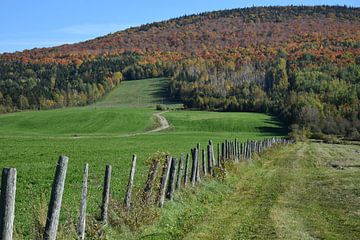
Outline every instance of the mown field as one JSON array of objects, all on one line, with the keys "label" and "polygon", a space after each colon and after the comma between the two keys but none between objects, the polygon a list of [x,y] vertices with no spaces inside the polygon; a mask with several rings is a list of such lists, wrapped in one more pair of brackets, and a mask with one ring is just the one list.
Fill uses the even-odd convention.
[{"label": "mown field", "polygon": [[[124,233],[121,237],[125,239],[210,239],[316,239],[360,239],[360,145],[337,145],[307,142],[271,149],[247,163],[228,167],[228,175],[224,182],[214,180],[203,183],[201,187],[178,193],[173,202],[167,204],[156,224],[143,229],[136,234]],[[332,164],[344,165],[343,169],[333,168]]]},{"label": "mown field", "polygon": [[[147,168],[145,162],[147,158],[157,152],[166,152],[177,156],[181,153],[187,153],[198,141],[204,146],[209,139],[217,143],[227,138],[232,139],[236,137],[240,140],[256,139],[287,134],[283,126],[274,118],[265,114],[247,113],[226,113],[172,110],[164,114],[172,128],[161,132],[136,135],[133,133],[143,133],[158,126],[158,122],[153,116],[157,102],[175,110],[181,104],[169,102],[164,95],[163,83],[166,79],[149,79],[123,83],[101,101],[91,106],[47,111],[14,113],[0,116],[0,168],[7,167],[16,167],[18,171],[15,226],[17,238],[32,239],[37,230],[36,221],[43,218],[45,214],[56,164],[59,155],[67,155],[70,159],[61,214],[61,224],[63,232],[72,232],[77,220],[81,189],[81,182],[83,166],[86,162],[90,165],[88,207],[89,218],[95,218],[99,213],[99,206],[101,198],[104,170],[106,164],[111,164],[113,168],[112,181],[112,198],[122,201],[126,185],[132,153],[138,155],[136,178],[136,186],[141,188],[147,172]],[[118,234],[119,231],[109,231]]]}]

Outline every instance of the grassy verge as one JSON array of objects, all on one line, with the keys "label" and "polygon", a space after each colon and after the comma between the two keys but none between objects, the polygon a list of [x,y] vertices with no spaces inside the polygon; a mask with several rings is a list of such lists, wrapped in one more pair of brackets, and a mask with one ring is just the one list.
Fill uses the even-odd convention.
[{"label": "grassy verge", "polygon": [[[328,163],[333,161],[359,163],[359,159],[355,152],[359,151],[359,146],[331,145],[313,143],[299,143],[293,146],[273,149],[250,163],[231,167],[225,182],[213,181],[206,182],[196,188],[190,188],[185,192],[178,193],[173,202],[167,203],[158,221],[154,225],[146,227],[134,233],[124,232],[121,236],[127,239],[272,239],[360,239],[360,181],[358,168],[350,168],[343,170],[333,169]],[[114,234],[114,238],[120,237]]]}]

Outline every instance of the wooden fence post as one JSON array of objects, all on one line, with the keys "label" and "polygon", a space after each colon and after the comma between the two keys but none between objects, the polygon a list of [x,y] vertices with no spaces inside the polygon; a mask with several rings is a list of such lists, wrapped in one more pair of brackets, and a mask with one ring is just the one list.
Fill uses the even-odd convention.
[{"label": "wooden fence post", "polygon": [[196,147],[195,149],[191,149],[192,157],[192,162],[191,177],[190,181],[191,181],[193,187],[195,185],[196,179],[196,170],[197,166],[196,165]]},{"label": "wooden fence post", "polygon": [[235,162],[238,162],[237,151],[237,140],[235,137],[235,142],[233,142],[233,150],[234,158]]},{"label": "wooden fence post", "polygon": [[241,155],[243,160],[245,160],[245,142],[241,143]]},{"label": "wooden fence post", "polygon": [[228,158],[229,160],[232,159],[233,155],[232,157],[232,143],[230,140],[228,143]]},{"label": "wooden fence post", "polygon": [[220,160],[221,162],[220,155],[220,143],[218,143],[217,146],[217,166],[220,167]]},{"label": "wooden fence post", "polygon": [[196,160],[197,165],[195,166],[197,166],[196,171],[196,180],[197,182],[200,181],[200,170],[201,160],[200,156],[201,152],[200,143],[198,143],[196,149],[197,149],[196,153],[197,161]]},{"label": "wooden fence post", "polygon": [[208,159],[207,157],[208,163],[208,171],[210,176],[214,175],[213,174],[212,167],[213,169],[213,163],[212,158],[213,160],[213,155],[211,149],[212,145],[211,147],[211,142],[209,142],[209,145],[207,147],[207,153]]},{"label": "wooden fence post", "polygon": [[68,163],[68,157],[64,156],[60,156],[57,165],[51,193],[50,202],[48,208],[47,220],[45,225],[44,240],[55,240],[56,238],[59,219],[63,194],[66,175]]},{"label": "wooden fence post", "polygon": [[225,147],[226,143],[223,142],[222,145],[222,153],[221,162],[224,162],[226,158],[226,145]]},{"label": "wooden fence post", "polygon": [[250,153],[249,159],[251,160],[252,159],[253,149],[253,141],[250,141],[250,148],[249,155]]},{"label": "wooden fence post", "polygon": [[172,159],[170,156],[167,156],[164,165],[161,180],[159,192],[158,197],[158,204],[160,208],[162,208],[165,200],[165,196],[166,192],[167,184],[169,176],[171,163]]},{"label": "wooden fence post", "polygon": [[87,192],[88,171],[88,165],[86,162],[84,169],[82,187],[82,192],[80,204],[80,211],[79,220],[77,228],[77,232],[80,239],[84,239],[85,237],[86,216]]},{"label": "wooden fence post", "polygon": [[249,158],[249,142],[248,140],[245,144],[245,159],[248,160]]},{"label": "wooden fence post", "polygon": [[107,224],[108,218],[108,211],[110,195],[110,191],[111,173],[112,169],[111,165],[106,165],[104,180],[103,195],[101,209],[101,220],[103,224]]},{"label": "wooden fence post", "polygon": [[177,177],[176,188],[177,190],[180,189],[181,185],[181,179],[183,174],[184,162],[184,156],[185,155],[181,154],[179,164]]},{"label": "wooden fence post", "polygon": [[228,158],[228,151],[227,150],[228,146],[228,142],[229,141],[225,140],[223,150],[223,161],[227,160]]},{"label": "wooden fence post", "polygon": [[167,198],[171,200],[173,200],[173,195],[175,188],[176,182],[177,164],[177,160],[176,158],[172,158],[171,166],[170,170],[169,179],[169,184],[167,194]]},{"label": "wooden fence post", "polygon": [[0,203],[0,239],[5,240],[11,240],[13,236],[13,229],[15,206],[16,186],[17,172],[15,168],[4,168],[2,172],[1,190]]},{"label": "wooden fence post", "polygon": [[184,181],[184,187],[186,187],[188,182],[189,167],[190,161],[190,154],[187,154],[185,165]]},{"label": "wooden fence post", "polygon": [[211,163],[212,169],[216,163],[215,162],[215,154],[212,140],[209,140],[210,149],[211,153]]},{"label": "wooden fence post", "polygon": [[159,160],[155,159],[151,164],[149,168],[148,178],[147,179],[143,193],[143,202],[146,206],[147,205],[149,204],[151,200],[152,190],[155,182],[159,164],[160,162]]},{"label": "wooden fence post", "polygon": [[195,149],[196,163],[196,170],[195,181],[198,182],[200,181],[200,152],[199,148],[200,150],[200,145],[197,146],[199,147]]},{"label": "wooden fence post", "polygon": [[134,180],[136,165],[136,156],[135,153],[132,157],[132,162],[131,166],[130,175],[128,181],[127,189],[124,201],[124,207],[126,211],[129,211],[131,207],[131,200],[133,184]]},{"label": "wooden fence post", "polygon": [[206,153],[204,152],[206,152],[204,148],[202,151],[202,169],[205,177],[207,174],[206,159]]}]

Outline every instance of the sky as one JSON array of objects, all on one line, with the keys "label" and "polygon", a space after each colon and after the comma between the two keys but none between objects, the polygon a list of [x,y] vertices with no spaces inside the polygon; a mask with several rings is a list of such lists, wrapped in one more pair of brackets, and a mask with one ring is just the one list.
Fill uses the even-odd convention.
[{"label": "sky", "polygon": [[129,1],[125,0],[0,0],[0,53],[19,51],[26,49],[31,49],[37,47],[46,47],[78,42],[90,39],[110,33],[125,29],[129,27],[186,15],[208,11],[255,6],[300,5],[344,5],[356,7],[360,7],[360,0],[296,0],[292,1],[280,0],[265,0],[261,1],[257,0],[250,1],[244,0],[133,0]]}]

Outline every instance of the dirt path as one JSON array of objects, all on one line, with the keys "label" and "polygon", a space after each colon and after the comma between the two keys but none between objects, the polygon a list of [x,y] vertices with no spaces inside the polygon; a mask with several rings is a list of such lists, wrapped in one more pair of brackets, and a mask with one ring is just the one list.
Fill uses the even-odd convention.
[{"label": "dirt path", "polygon": [[[158,112],[153,114],[159,121],[160,126],[159,126],[154,129],[142,132],[125,134],[118,136],[105,135],[101,135],[89,136],[91,135],[78,136],[70,137],[71,139],[90,138],[99,138],[118,137],[128,137],[132,136],[145,135],[151,133],[159,132],[167,129],[170,127],[169,123],[165,117],[161,114],[163,114],[169,111],[161,111],[163,112]],[[64,137],[67,138],[69,137]]]},{"label": "dirt path", "polygon": [[164,111],[162,112],[158,112],[154,114],[153,115],[158,118],[160,125],[160,126],[152,130],[145,132],[143,133],[145,134],[147,133],[158,132],[169,128],[170,126],[167,120],[162,114],[167,112],[169,111]]},{"label": "dirt path", "polygon": [[161,111],[163,112],[159,112],[152,114],[157,118],[158,118],[160,126],[154,129],[147,131],[138,133],[134,133],[122,135],[120,136],[123,137],[132,136],[143,135],[156,132],[162,131],[168,129],[170,127],[169,123],[166,118],[161,114],[163,114],[169,111]]}]

